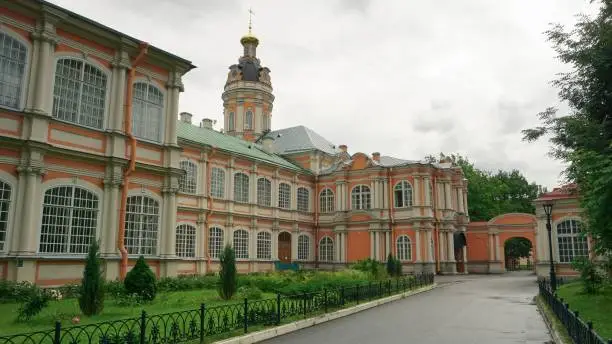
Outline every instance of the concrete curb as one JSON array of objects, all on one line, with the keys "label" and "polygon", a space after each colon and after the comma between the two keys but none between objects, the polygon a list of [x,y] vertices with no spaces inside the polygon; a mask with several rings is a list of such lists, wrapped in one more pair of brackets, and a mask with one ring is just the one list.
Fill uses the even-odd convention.
[{"label": "concrete curb", "polygon": [[538,299],[538,296],[535,296],[534,299],[538,310],[544,320],[547,327],[552,338],[552,344],[567,344],[567,342],[563,340],[559,333],[555,328],[552,319],[549,318],[548,313],[543,309],[544,305],[542,305],[542,301]]},{"label": "concrete curb", "polygon": [[217,344],[248,344],[260,342],[269,339],[296,331],[319,324],[350,315],[381,305],[408,297],[417,294],[429,291],[435,288],[438,284],[434,284],[414,290],[357,305],[352,307],[343,309],[311,318],[300,320],[287,324],[237,337],[215,342]]}]

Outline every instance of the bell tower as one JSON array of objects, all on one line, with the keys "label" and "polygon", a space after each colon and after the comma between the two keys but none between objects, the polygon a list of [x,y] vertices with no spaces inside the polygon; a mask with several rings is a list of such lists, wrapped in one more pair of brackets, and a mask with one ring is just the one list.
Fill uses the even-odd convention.
[{"label": "bell tower", "polygon": [[[224,111],[224,124],[225,132],[229,135],[240,137],[246,140],[254,141],[271,129],[271,116],[274,98],[270,77],[270,69],[262,66],[260,61],[257,57],[256,50],[260,40],[252,34],[252,22],[250,17],[248,33],[240,39],[243,49],[243,54],[238,60],[238,64],[234,64],[229,67],[229,72],[222,96]],[[249,10],[251,16],[253,12]]]}]

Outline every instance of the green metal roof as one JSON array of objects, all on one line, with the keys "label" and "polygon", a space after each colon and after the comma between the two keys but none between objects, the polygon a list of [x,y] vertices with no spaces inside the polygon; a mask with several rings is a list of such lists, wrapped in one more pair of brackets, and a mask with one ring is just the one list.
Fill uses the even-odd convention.
[{"label": "green metal roof", "polygon": [[218,132],[214,130],[193,125],[179,120],[177,123],[177,134],[178,138],[195,143],[213,147],[230,153],[250,159],[267,163],[306,174],[311,174],[313,173],[289,161],[278,155],[272,153],[268,153],[263,150],[260,145]]}]

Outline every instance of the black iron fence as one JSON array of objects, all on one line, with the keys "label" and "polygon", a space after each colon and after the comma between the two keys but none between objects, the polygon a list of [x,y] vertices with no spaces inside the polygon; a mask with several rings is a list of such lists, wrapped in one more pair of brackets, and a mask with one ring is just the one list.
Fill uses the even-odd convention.
[{"label": "black iron fence", "polygon": [[593,327],[593,322],[586,322],[579,317],[579,312],[570,310],[569,304],[565,303],[564,302],[563,298],[560,298],[552,292],[550,285],[549,280],[539,280],[538,282],[540,294],[566,329],[573,342],[577,344],[612,344],[612,339],[607,341],[597,334]]},{"label": "black iron fence", "polygon": [[246,299],[239,303],[207,307],[204,303],[197,308],[178,312],[150,315],[143,310],[140,317],[109,321],[85,325],[62,327],[60,322],[56,322],[55,327],[49,330],[4,336],[0,336],[0,344],[158,344],[192,342],[204,343],[207,338],[230,333],[247,333],[251,327],[272,326],[278,325],[284,320],[294,320],[311,315],[324,313],[351,305],[400,293],[432,284],[434,280],[434,274],[419,274],[414,276],[329,289],[318,292],[288,295],[277,294],[275,298],[250,301]]}]

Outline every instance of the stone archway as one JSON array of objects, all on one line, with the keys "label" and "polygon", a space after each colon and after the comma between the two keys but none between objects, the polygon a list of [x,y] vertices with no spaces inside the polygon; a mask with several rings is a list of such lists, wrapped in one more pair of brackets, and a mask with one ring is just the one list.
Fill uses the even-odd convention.
[{"label": "stone archway", "polygon": [[528,238],[520,236],[514,236],[506,239],[503,246],[504,254],[504,266],[506,271],[529,270],[534,270],[535,266],[533,262],[534,256],[534,249],[533,242]]},{"label": "stone archway", "polygon": [[280,262],[286,263],[290,263],[292,255],[291,234],[288,232],[281,232],[278,236],[278,258]]}]

